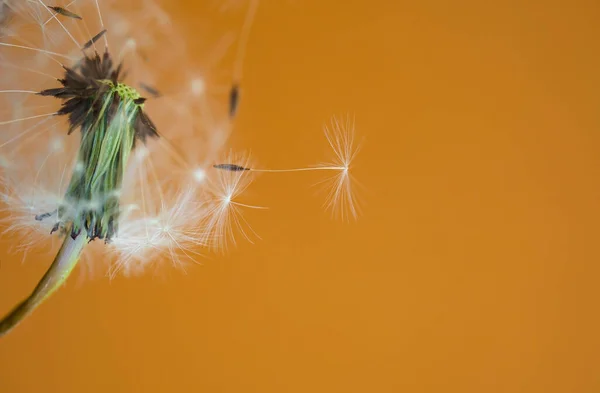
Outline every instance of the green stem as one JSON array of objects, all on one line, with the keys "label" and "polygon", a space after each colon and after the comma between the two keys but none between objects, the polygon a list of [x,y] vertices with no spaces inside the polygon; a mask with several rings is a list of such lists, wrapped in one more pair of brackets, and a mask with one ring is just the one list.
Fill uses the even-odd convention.
[{"label": "green stem", "polygon": [[69,235],[65,236],[65,239],[53,262],[45,274],[30,295],[13,309],[10,313],[0,320],[0,337],[6,334],[32,312],[57,289],[64,283],[78,262],[82,251],[88,240],[86,235],[83,232],[74,239]]}]

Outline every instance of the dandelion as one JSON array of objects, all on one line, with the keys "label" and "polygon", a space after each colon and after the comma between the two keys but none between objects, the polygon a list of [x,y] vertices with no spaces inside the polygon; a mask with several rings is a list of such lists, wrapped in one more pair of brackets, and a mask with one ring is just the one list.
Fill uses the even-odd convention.
[{"label": "dandelion", "polygon": [[[108,276],[137,274],[166,261],[179,268],[202,257],[202,248],[223,250],[236,241],[236,232],[250,241],[258,236],[243,216],[244,209],[265,209],[245,202],[241,197],[259,172],[334,171],[335,177],[325,206],[358,215],[351,185],[350,164],[356,154],[351,129],[335,121],[325,134],[336,155],[333,163],[314,167],[283,170],[254,168],[248,155],[227,154],[224,160],[228,164],[219,164],[239,105],[242,49],[238,49],[227,110],[220,117],[203,98],[207,86],[191,72],[185,43],[165,12],[149,0],[140,0],[125,4],[116,0],[75,0],[47,4],[44,0],[0,1],[12,15],[0,32],[0,196],[5,234],[18,235],[17,250],[25,254],[36,248],[56,251],[54,260],[31,294],[0,320],[0,336],[10,331],[64,283],[81,259],[97,264],[106,261]],[[252,1],[248,9],[240,40],[245,44],[258,2]],[[182,81],[172,76],[190,76]]]},{"label": "dandelion", "polygon": [[[203,238],[201,224],[210,208],[196,197],[202,193],[199,187],[181,186],[161,175],[159,167],[169,164],[169,159],[159,163],[149,152],[166,145],[156,124],[165,124],[164,112],[160,112],[156,123],[149,117],[147,99],[134,88],[142,82],[154,83],[158,70],[177,64],[158,59],[149,66],[143,62],[140,53],[150,56],[155,45],[162,40],[169,43],[170,56],[180,62],[185,60],[183,43],[162,12],[146,0],[137,6],[143,11],[129,14],[115,2],[93,0],[48,5],[41,0],[9,4],[14,15],[0,44],[1,68],[1,116],[0,151],[2,155],[2,197],[8,232],[26,233],[30,245],[42,243],[52,233],[63,239],[54,261],[31,294],[0,321],[0,335],[5,334],[63,284],[85,252],[89,258],[110,257],[109,274],[141,270],[160,256],[166,256],[174,265],[181,265],[181,256],[194,258]],[[136,36],[132,28],[138,17],[150,30],[161,34]],[[99,239],[105,243],[102,254],[93,253],[96,244]],[[42,242],[34,241],[35,231]]]}]

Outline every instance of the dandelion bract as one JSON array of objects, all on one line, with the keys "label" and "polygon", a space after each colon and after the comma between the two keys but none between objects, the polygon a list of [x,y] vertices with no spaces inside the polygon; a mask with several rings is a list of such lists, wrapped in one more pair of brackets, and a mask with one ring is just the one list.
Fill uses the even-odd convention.
[{"label": "dandelion bract", "polygon": [[[115,0],[66,0],[49,4],[44,0],[0,0],[0,193],[5,233],[17,235],[16,250],[22,252],[33,248],[57,250],[54,262],[33,292],[0,322],[0,336],[10,330],[63,283],[80,259],[90,260],[95,265],[105,265],[110,276],[143,272],[159,261],[168,261],[176,267],[201,258],[204,249],[225,249],[228,244],[235,244],[236,233],[249,240],[258,238],[242,215],[245,209],[264,209],[243,202],[241,195],[250,184],[254,173],[317,170],[334,171],[335,177],[325,205],[330,208],[343,206],[344,215],[357,216],[357,209],[350,182],[349,166],[356,153],[352,135],[353,125],[334,122],[325,134],[335,154],[334,162],[326,165],[292,169],[264,169],[253,167],[248,156],[228,153],[227,142],[240,100],[241,59],[245,51],[239,50],[226,109],[215,108],[207,98],[207,84],[193,72],[184,39],[166,13],[151,0],[138,0],[125,3]],[[240,38],[244,47],[258,2],[251,0]],[[163,80],[170,75],[180,76],[179,82]]]}]

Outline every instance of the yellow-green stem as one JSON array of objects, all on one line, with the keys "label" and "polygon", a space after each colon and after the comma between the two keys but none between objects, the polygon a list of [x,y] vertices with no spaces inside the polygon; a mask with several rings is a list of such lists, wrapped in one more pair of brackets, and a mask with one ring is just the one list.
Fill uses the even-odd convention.
[{"label": "yellow-green stem", "polygon": [[0,337],[6,334],[11,330],[33,311],[57,289],[64,283],[78,262],[82,251],[88,240],[86,234],[83,232],[73,239],[70,235],[65,236],[65,239],[53,262],[32,293],[0,321]]}]

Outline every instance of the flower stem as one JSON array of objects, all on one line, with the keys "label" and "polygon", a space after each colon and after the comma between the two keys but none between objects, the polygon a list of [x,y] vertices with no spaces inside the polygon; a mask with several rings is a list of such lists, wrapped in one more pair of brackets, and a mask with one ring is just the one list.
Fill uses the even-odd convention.
[{"label": "flower stem", "polygon": [[65,239],[53,262],[45,274],[30,295],[13,309],[10,313],[0,320],[0,337],[6,334],[11,330],[33,311],[57,289],[64,283],[78,262],[82,251],[88,241],[84,231],[73,239],[70,235],[65,236]]}]

